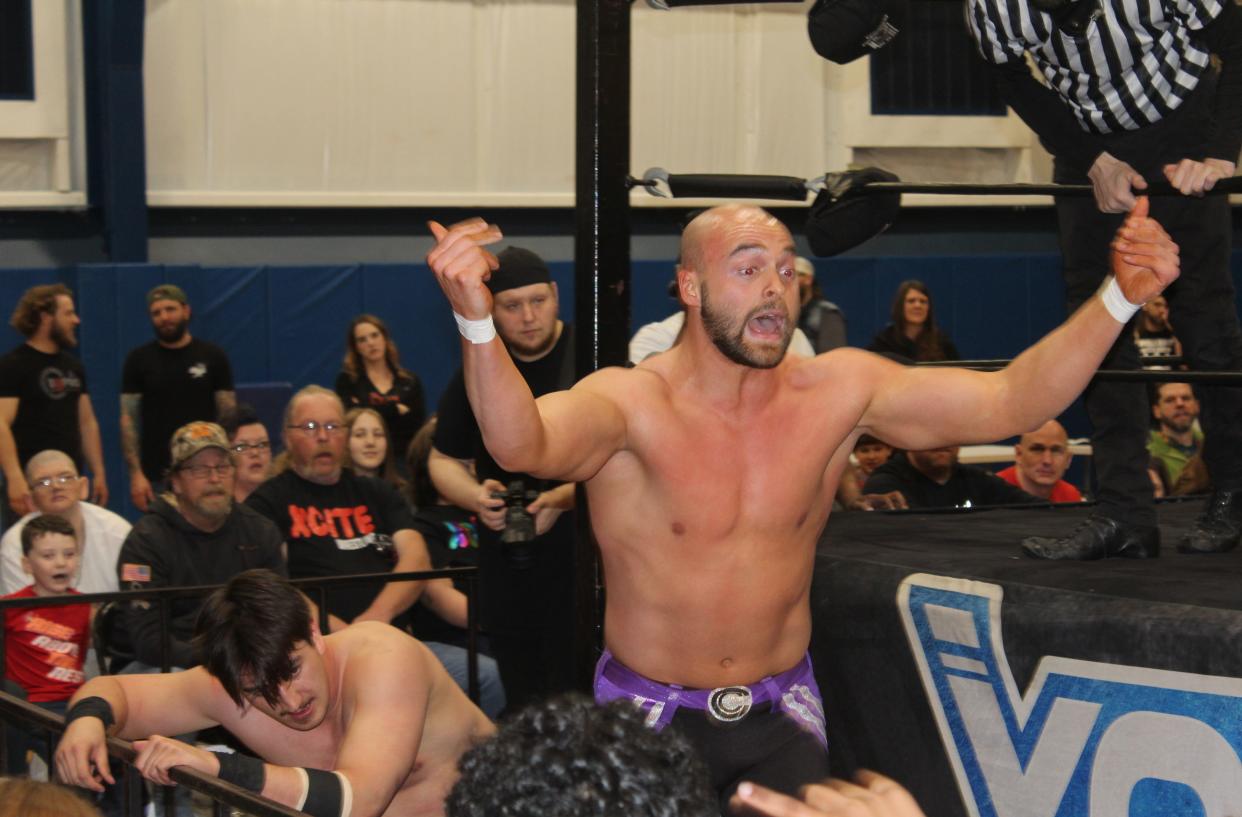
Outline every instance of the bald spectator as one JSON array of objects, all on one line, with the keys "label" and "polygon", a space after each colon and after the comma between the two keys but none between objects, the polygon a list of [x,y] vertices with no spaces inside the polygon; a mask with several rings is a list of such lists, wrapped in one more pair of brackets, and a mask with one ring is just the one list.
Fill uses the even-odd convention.
[{"label": "bald spectator", "polygon": [[909,451],[896,454],[873,472],[864,485],[865,494],[885,494],[896,491],[903,495],[909,508],[945,508],[1038,502],[1038,498],[1004,481],[985,469],[961,464],[958,460],[959,446],[949,446],[923,451]]},{"label": "bald spectator", "polygon": [[119,590],[115,566],[122,545],[131,528],[129,522],[105,508],[83,501],[89,492],[88,479],[79,475],[72,459],[62,451],[45,450],[32,457],[26,466],[26,481],[36,510],[24,516],[0,537],[0,593],[13,593],[30,583],[21,566],[21,531],[30,520],[42,514],[56,515],[65,519],[74,527],[80,547],[79,575],[74,587],[82,593],[113,592]]},{"label": "bald spectator", "polygon": [[997,476],[1031,494],[1049,502],[1082,502],[1081,492],[1062,478],[1071,461],[1067,432],[1057,420],[1049,420],[1037,430],[1022,435],[1015,447],[1015,465],[998,472]]}]

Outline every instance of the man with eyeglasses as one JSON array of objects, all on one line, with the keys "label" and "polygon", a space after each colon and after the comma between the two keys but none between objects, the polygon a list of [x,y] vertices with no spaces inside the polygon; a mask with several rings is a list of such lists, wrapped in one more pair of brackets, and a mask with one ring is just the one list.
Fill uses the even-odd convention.
[{"label": "man with eyeglasses", "polygon": [[56,515],[66,519],[74,528],[80,551],[79,575],[73,587],[83,593],[114,592],[118,590],[116,562],[123,543],[131,528],[130,523],[117,514],[103,507],[84,501],[89,492],[88,479],[79,475],[72,459],[64,452],[49,449],[36,454],[26,463],[25,474],[35,510],[23,517],[0,537],[0,592],[6,594],[18,591],[30,581],[21,568],[21,531],[30,520],[42,514]]},{"label": "man with eyeglasses", "polygon": [[[1226,371],[1242,369],[1242,340],[1230,271],[1232,217],[1226,196],[1203,196],[1221,179],[1233,176],[1242,146],[1242,13],[1234,0],[966,0],[967,24],[1005,99],[1054,156],[1054,180],[1093,185],[1094,197],[1061,196],[1056,201],[1068,309],[1071,313],[1093,296],[1109,273],[1110,242],[1137,194],[1154,181],[1167,181],[1183,195],[1152,196],[1149,211],[1180,247],[1181,280],[1166,293],[1185,359],[1195,370]],[[1160,543],[1145,445],[1148,421],[1142,384],[1100,381],[1084,394],[1093,427],[1093,463],[1098,479],[1098,508],[1081,526],[1061,538],[1030,537],[1021,544],[1029,556],[1048,559],[1158,556]],[[1178,551],[1208,553],[1234,549],[1242,536],[1242,389],[1217,386],[1203,391],[1203,427],[1213,441],[1207,463],[1217,488],[1195,525],[1178,541]],[[1125,332],[1100,367],[1106,369],[1137,369],[1140,363],[1131,332]],[[1043,81],[1037,80],[1026,63],[1029,55]]]},{"label": "man with eyeglasses", "polygon": [[272,451],[269,433],[252,406],[243,402],[234,409],[223,414],[220,423],[228,435],[237,468],[233,495],[236,502],[244,502],[254,490],[271,476]]},{"label": "man with eyeglasses", "polygon": [[[432,568],[424,539],[416,530],[408,504],[394,488],[382,480],[358,476],[343,467],[347,437],[344,424],[344,406],[334,391],[312,384],[298,391],[287,405],[283,422],[283,439],[289,455],[289,468],[260,485],[246,500],[246,505],[274,522],[286,541],[289,575],[294,578],[427,570]],[[361,584],[333,587],[326,593],[325,604],[333,632],[350,623],[371,620],[403,626],[405,613],[422,592],[423,582],[392,582],[382,586]]]},{"label": "man with eyeglasses", "polygon": [[[252,510],[233,501],[233,489],[236,470],[228,438],[220,425],[195,421],[176,430],[170,444],[169,492],[154,499],[150,512],[138,521],[123,545],[116,567],[122,589],[135,590],[224,584],[237,573],[254,568],[267,568],[285,576],[281,534],[272,523]],[[125,610],[125,627],[131,639],[135,661],[125,672],[155,671],[162,664],[159,604],[136,600]],[[172,667],[186,668],[197,664],[190,639],[203,597],[194,596],[170,600],[169,615],[171,632],[169,661]]]},{"label": "man with eyeglasses", "polygon": [[191,309],[184,291],[174,284],[160,284],[147,293],[146,303],[155,339],[131,350],[126,357],[123,370],[120,422],[123,454],[129,471],[131,499],[140,510],[147,511],[169,464],[166,442],[177,428],[194,421],[215,421],[235,404],[234,386],[229,359],[220,347],[191,335],[189,328]]}]

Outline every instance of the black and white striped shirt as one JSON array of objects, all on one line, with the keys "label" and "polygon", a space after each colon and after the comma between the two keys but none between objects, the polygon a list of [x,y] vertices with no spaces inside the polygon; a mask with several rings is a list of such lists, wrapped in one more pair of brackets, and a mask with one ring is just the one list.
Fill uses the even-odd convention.
[{"label": "black and white striped shirt", "polygon": [[967,0],[967,24],[985,60],[995,64],[1021,63],[1029,51],[1043,76],[1073,113],[1083,131],[1100,135],[1139,129],[1162,120],[1181,105],[1198,84],[1210,64],[1210,53],[1195,35],[1219,16],[1225,4],[1235,0],[1099,0],[1102,12],[1080,40],[1059,31],[1050,15],[1032,7],[1028,0]]}]

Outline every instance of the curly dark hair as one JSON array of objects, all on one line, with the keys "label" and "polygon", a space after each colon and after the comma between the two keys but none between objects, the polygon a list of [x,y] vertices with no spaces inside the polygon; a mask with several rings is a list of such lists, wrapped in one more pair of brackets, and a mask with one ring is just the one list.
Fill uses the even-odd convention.
[{"label": "curly dark hair", "polygon": [[716,817],[719,807],[702,761],[684,738],[669,730],[657,733],[644,723],[644,713],[629,701],[617,701],[601,707],[582,694],[556,697],[523,710],[501,724],[496,736],[465,753],[459,761],[461,776],[446,800],[446,817]]}]

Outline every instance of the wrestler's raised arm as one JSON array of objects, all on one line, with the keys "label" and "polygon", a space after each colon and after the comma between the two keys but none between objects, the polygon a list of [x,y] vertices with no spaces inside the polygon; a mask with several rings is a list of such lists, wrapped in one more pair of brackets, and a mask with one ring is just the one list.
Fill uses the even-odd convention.
[{"label": "wrestler's raised arm", "polygon": [[1029,431],[1063,411],[1083,390],[1125,325],[1106,305],[1106,298],[1121,296],[1131,304],[1142,304],[1161,292],[1179,276],[1178,248],[1156,221],[1147,216],[1147,198],[1142,196],[1116,235],[1112,250],[1112,267],[1117,288],[1106,288],[1086,302],[1070,319],[1020,355],[1002,372],[983,373],[964,370],[903,367],[878,358],[857,355],[850,361],[851,373],[871,385],[872,396],[859,425],[878,437],[900,447],[919,450],[951,444],[989,442]]},{"label": "wrestler's raised arm", "polygon": [[[106,747],[107,731],[123,739],[145,738],[153,734],[180,734],[199,730],[218,723],[211,710],[211,701],[225,695],[201,667],[182,672],[146,675],[100,676],[84,684],[71,700],[67,718],[84,711],[95,713],[72,718],[56,749],[54,763],[60,781],[95,791],[103,791],[101,779],[111,783],[116,781],[110,771]],[[111,718],[115,724],[106,729],[104,720]]]},{"label": "wrestler's raised arm", "polygon": [[476,218],[446,228],[435,222],[428,223],[437,243],[426,258],[466,333],[478,333],[476,341],[490,335],[490,339],[476,343],[463,337],[463,368],[467,393],[487,449],[504,470],[569,481],[580,481],[593,475],[623,443],[625,438],[625,421],[620,409],[601,386],[617,373],[600,372],[587,378],[570,391],[548,394],[536,401],[499,337],[487,329],[492,313],[492,296],[485,283],[498,261],[485,247],[503,238],[499,228]]}]

